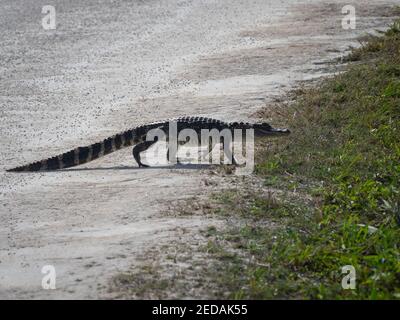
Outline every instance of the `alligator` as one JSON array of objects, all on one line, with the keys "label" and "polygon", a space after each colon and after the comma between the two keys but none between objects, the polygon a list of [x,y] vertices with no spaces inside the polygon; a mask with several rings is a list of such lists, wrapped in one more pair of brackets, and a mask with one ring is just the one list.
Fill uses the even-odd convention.
[{"label": "alligator", "polygon": [[[177,133],[184,129],[193,129],[200,137],[201,129],[207,129],[209,130],[216,129],[220,131],[227,129],[233,134],[234,129],[240,129],[244,131],[248,129],[254,129],[254,136],[258,137],[265,136],[286,135],[291,132],[287,129],[280,129],[271,127],[271,125],[265,122],[261,123],[227,122],[211,118],[203,117],[182,117],[178,118],[141,125],[110,137],[100,142],[89,145],[90,146],[79,147],[54,157],[6,170],[12,172],[35,171],[48,171],[74,167],[91,161],[126,147],[134,146],[132,151],[134,159],[138,163],[139,167],[147,167],[149,166],[141,162],[140,154],[148,149],[159,140],[156,137],[152,140],[147,141],[147,134],[153,129],[161,129],[166,134],[168,142],[169,123],[176,123]],[[169,151],[167,155],[169,162]],[[236,163],[233,156],[234,165]]]}]

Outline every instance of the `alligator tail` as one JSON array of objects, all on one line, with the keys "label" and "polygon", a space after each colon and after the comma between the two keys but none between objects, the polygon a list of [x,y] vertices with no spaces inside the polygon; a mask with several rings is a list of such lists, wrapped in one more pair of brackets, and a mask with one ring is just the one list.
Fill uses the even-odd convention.
[{"label": "alligator tail", "polygon": [[132,129],[119,134],[117,134],[102,141],[85,147],[79,147],[54,157],[49,158],[44,160],[31,163],[26,165],[13,168],[6,171],[11,172],[18,172],[47,171],[68,168],[87,163],[125,147],[131,146],[137,142],[136,134],[136,130]]}]

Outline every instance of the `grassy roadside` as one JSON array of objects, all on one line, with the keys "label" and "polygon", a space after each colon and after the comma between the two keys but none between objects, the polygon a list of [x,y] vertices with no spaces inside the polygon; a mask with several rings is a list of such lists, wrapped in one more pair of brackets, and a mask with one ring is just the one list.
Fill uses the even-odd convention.
[{"label": "grassy roadside", "polygon": [[[218,193],[204,204],[194,200],[181,210],[183,215],[200,214],[219,219],[225,227],[210,226],[191,243],[186,238],[161,250],[146,253],[153,262],[116,276],[112,281],[112,291],[117,293],[117,297],[154,298],[188,298],[281,299],[291,298],[308,299],[381,299],[400,298],[400,22],[381,37],[371,39],[347,58],[350,63],[346,72],[324,80],[315,88],[295,90],[293,102],[277,105],[264,112],[265,117],[272,117],[275,123],[285,124],[294,133],[286,138],[257,142],[265,144],[257,152],[256,176],[242,180],[231,177],[230,190]],[[356,269],[356,290],[342,290],[342,266],[351,265]]]},{"label": "grassy roadside", "polygon": [[[264,298],[377,299],[400,298],[400,23],[396,23],[383,37],[373,38],[351,54],[347,59],[358,63],[351,64],[346,72],[326,80],[316,88],[297,91],[296,102],[279,107],[274,119],[280,118],[294,133],[285,140],[281,140],[260,151],[256,173],[263,179],[265,186],[286,192],[285,201],[260,194],[256,191],[244,198],[242,193],[220,195],[219,200],[223,212],[240,216],[246,221],[244,227],[227,231],[219,236],[236,242],[236,246],[253,258],[243,276],[242,270],[225,276],[236,282],[238,287],[230,295],[235,298]],[[342,290],[341,279],[346,275],[341,273],[342,266],[353,265],[356,271],[356,290]],[[272,230],[261,222],[273,219],[279,220],[281,227]]]}]

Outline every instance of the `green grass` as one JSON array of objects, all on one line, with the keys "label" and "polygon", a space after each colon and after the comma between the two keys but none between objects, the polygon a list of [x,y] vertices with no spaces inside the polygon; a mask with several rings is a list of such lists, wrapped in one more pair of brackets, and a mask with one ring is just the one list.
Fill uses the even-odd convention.
[{"label": "green grass", "polygon": [[[225,232],[225,236],[236,248],[253,257],[253,262],[248,264],[245,273],[229,274],[230,278],[240,283],[241,289],[230,293],[233,298],[381,299],[400,298],[400,70],[400,23],[396,24],[380,38],[372,38],[349,56],[348,61],[358,61],[357,65],[350,65],[347,71],[326,80],[316,88],[299,90],[295,103],[279,107],[274,119],[286,123],[293,133],[287,138],[278,140],[258,155],[257,174],[264,179],[265,185],[280,189],[288,196],[290,192],[295,190],[298,197],[289,201],[272,201],[270,197],[255,193],[251,196],[244,197],[240,192],[234,195],[224,194],[219,199],[223,212],[240,217],[248,225]],[[341,268],[346,265],[353,265],[356,270],[356,290],[343,290],[341,286]],[[282,226],[272,230],[265,222],[275,218]]]},{"label": "green grass", "polygon": [[[170,245],[172,259],[164,271],[160,264],[145,266],[114,277],[113,284],[120,296],[150,298],[186,297],[189,291],[197,297],[214,298],[257,299],[400,299],[400,22],[380,37],[371,39],[353,52],[345,61],[351,61],[346,72],[324,80],[316,87],[296,90],[294,102],[281,104],[267,110],[269,118],[273,109],[273,122],[288,126],[293,132],[289,137],[256,142],[258,146],[265,144],[257,151],[256,172],[264,187],[250,179],[244,184],[232,185],[232,190],[217,194],[203,207],[195,201],[180,210],[182,215],[197,213],[216,216],[225,221],[226,228],[210,226],[201,233],[205,243],[189,246],[185,243],[174,243]],[[342,289],[342,266],[353,265],[356,271],[356,290]],[[158,251],[151,259],[156,261],[164,259]],[[182,268],[176,276],[177,262]]]}]

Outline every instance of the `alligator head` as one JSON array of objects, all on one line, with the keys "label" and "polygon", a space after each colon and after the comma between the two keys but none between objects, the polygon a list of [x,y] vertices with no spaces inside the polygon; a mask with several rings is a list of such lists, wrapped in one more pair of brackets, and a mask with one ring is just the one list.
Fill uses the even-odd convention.
[{"label": "alligator head", "polygon": [[277,128],[273,128],[270,124],[263,122],[265,123],[257,123],[253,124],[253,127],[255,136],[259,137],[268,136],[281,136],[290,134],[290,130],[286,129]]}]

